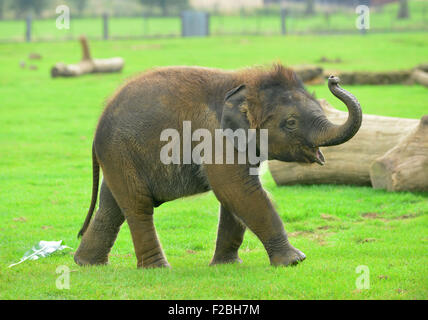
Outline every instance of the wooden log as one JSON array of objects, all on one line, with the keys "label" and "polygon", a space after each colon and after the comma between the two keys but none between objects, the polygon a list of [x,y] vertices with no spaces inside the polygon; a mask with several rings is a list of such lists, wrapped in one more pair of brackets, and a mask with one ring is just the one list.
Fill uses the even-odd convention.
[{"label": "wooden log", "polygon": [[108,73],[113,72],[117,72],[121,71],[124,65],[124,61],[122,58],[118,57],[106,59],[92,59],[90,53],[89,46],[86,37],[80,37],[80,41],[82,48],[82,59],[79,63],[75,64],[71,64],[57,63],[51,70],[51,77],[57,77],[61,76],[66,77],[73,77],[78,76],[89,73],[104,72]]},{"label": "wooden log", "polygon": [[417,69],[422,70],[420,71],[428,72],[428,63],[421,63],[423,64],[419,64],[416,68]]},{"label": "wooden log", "polygon": [[[320,148],[324,155],[326,160],[325,165],[291,163],[276,161],[269,161],[269,167],[275,182],[279,185],[310,184],[336,184],[367,185],[371,184],[369,171],[371,163],[377,158],[392,148],[412,130],[418,125],[418,120],[414,119],[407,119],[370,115],[363,115],[362,125],[358,132],[352,139],[345,143],[337,146],[326,147]],[[331,122],[338,124],[343,124],[346,120],[348,116],[347,112],[343,112],[333,108],[324,100],[320,100],[321,105],[326,115]]]},{"label": "wooden log", "polygon": [[342,85],[381,85],[398,84],[402,84],[408,82],[412,74],[412,70],[386,71],[373,72],[359,71],[340,71],[324,70],[324,77],[328,77],[329,75],[333,74],[339,77]]},{"label": "wooden log", "polygon": [[122,58],[118,57],[113,57],[115,58],[103,59],[94,59],[92,60],[94,68],[93,72],[118,72],[122,69],[124,64],[124,60]]},{"label": "wooden log", "polygon": [[51,70],[51,76],[54,77],[74,77],[93,72],[94,68],[93,62],[90,60],[83,60],[77,64],[71,64],[57,63]]},{"label": "wooden log", "polygon": [[299,78],[305,83],[307,83],[315,80],[316,79],[322,79],[322,82],[326,81],[323,78],[323,70],[321,67],[312,65],[297,65],[292,67],[291,67],[296,73]]},{"label": "wooden log", "polygon": [[374,189],[385,189],[389,191],[428,191],[428,115],[425,115],[421,120],[418,126],[404,139],[397,145],[382,156],[376,159],[372,164],[370,170],[370,177]]},{"label": "wooden log", "polygon": [[428,87],[428,72],[425,72],[419,69],[415,69],[412,74],[411,77],[411,82],[420,84],[426,87]]}]

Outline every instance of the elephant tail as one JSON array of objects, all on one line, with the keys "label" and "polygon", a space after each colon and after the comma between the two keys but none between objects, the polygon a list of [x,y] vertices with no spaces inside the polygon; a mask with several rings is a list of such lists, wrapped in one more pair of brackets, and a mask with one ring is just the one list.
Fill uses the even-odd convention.
[{"label": "elephant tail", "polygon": [[80,238],[84,234],[88,227],[96,205],[98,192],[99,182],[99,175],[100,167],[96,157],[94,144],[93,143],[92,150],[92,164],[93,176],[92,197],[90,207],[87,214],[86,218],[82,227],[78,234],[78,238]]}]

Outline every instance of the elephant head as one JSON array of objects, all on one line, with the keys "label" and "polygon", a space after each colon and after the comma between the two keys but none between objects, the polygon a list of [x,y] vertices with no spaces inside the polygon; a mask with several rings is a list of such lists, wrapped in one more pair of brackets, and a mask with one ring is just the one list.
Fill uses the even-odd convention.
[{"label": "elephant head", "polygon": [[223,127],[264,129],[268,129],[268,158],[282,161],[324,164],[324,157],[318,147],[332,146],[344,143],[353,137],[360,128],[362,120],[362,112],[358,100],[350,93],[340,87],[338,78],[331,76],[328,80],[328,86],[331,92],[347,106],[349,113],[347,121],[341,125],[337,125],[330,122],[325,115],[319,103],[305,88],[294,72],[280,65],[275,65],[271,71],[254,75],[250,78],[247,74],[244,78],[247,82],[230,91],[227,95],[222,121]]}]

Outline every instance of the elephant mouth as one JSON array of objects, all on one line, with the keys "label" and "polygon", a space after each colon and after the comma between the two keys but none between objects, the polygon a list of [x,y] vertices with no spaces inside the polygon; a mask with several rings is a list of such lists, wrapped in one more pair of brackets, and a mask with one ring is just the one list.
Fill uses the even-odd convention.
[{"label": "elephant mouth", "polygon": [[319,148],[315,148],[317,149],[311,150],[312,152],[304,155],[304,157],[307,163],[317,163],[322,166],[323,165],[325,164],[325,159],[323,154]]}]

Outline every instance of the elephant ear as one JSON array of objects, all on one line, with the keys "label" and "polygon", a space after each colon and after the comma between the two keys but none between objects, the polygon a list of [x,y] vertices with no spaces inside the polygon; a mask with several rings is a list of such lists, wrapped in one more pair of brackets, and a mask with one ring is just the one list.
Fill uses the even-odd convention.
[{"label": "elephant ear", "polygon": [[[241,110],[241,106],[246,102],[246,91],[245,85],[242,84],[226,93],[223,109],[221,121],[221,127],[223,130],[225,135],[238,151],[245,152],[247,147],[247,136],[248,130],[250,126],[246,113]],[[245,139],[238,139],[238,135],[243,132],[245,135]],[[243,130],[236,131],[241,128]]]}]

